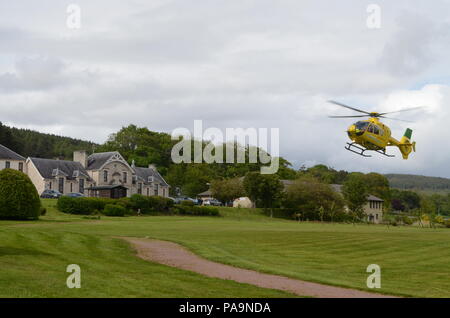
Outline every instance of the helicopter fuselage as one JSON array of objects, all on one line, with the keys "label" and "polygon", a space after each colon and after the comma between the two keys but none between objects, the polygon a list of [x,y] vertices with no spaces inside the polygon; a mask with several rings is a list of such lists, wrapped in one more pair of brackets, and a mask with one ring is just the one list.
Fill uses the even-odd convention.
[{"label": "helicopter fuselage", "polygon": [[408,129],[403,137],[400,141],[392,137],[390,128],[382,123],[377,117],[372,117],[367,120],[357,122],[353,124],[348,128],[347,133],[353,143],[350,145],[357,144],[368,150],[380,151],[385,154],[386,147],[391,146],[397,146],[400,150],[404,159],[407,159],[409,154],[414,150],[415,152],[415,143],[410,143],[411,134],[412,130]]}]

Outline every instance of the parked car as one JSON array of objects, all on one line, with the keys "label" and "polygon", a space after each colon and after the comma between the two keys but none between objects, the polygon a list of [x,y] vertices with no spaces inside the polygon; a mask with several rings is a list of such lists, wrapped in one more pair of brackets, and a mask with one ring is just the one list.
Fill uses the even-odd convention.
[{"label": "parked car", "polygon": [[205,200],[203,201],[203,205],[208,206],[220,206],[222,205],[221,202],[215,199],[208,199],[210,200]]},{"label": "parked car", "polygon": [[40,197],[43,198],[47,198],[56,199],[62,196],[62,194],[58,191],[56,190],[52,190],[48,189],[43,191]]},{"label": "parked car", "polygon": [[81,193],[70,193],[64,196],[66,196],[76,198],[81,197],[85,197],[85,195]]}]

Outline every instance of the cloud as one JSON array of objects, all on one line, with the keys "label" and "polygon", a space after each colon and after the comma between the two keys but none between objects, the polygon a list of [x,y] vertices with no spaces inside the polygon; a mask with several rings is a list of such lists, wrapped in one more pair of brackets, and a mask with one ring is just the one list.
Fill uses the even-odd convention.
[{"label": "cloud", "polygon": [[[303,163],[320,162],[341,169],[388,172],[409,172],[450,176],[444,165],[450,151],[441,148],[438,155],[432,151],[438,137],[443,140],[448,137],[443,120],[448,114],[448,80],[449,18],[444,14],[449,6],[447,1],[438,1],[432,6],[411,6],[411,1],[380,1],[382,12],[382,29],[370,31],[366,24],[368,2],[354,0],[349,2],[252,0],[234,1],[219,0],[215,1],[83,1],[77,1],[81,8],[81,30],[67,30],[65,4],[49,1],[30,3],[0,1],[0,11],[9,13],[0,21],[0,104],[3,123],[103,142],[109,134],[131,123],[155,130],[168,132],[177,127],[192,128],[194,119],[203,119],[205,127],[255,127],[280,128],[281,154],[298,167]],[[329,99],[336,99],[362,108],[390,110],[422,104],[430,107],[422,114],[404,114],[420,121],[411,127],[418,142],[418,151],[410,161],[376,157],[367,159],[359,158],[343,149],[347,138],[345,131],[352,121],[328,119],[326,115],[349,113],[325,102]],[[396,136],[401,136],[406,126],[402,123],[388,122]]]}]

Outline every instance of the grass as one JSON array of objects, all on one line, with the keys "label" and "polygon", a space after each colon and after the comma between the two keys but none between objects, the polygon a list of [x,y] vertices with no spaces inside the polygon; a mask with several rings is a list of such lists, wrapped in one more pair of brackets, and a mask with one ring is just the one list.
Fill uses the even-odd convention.
[{"label": "grass", "polygon": [[[221,209],[222,217],[134,217],[118,218],[104,217],[100,220],[88,220],[78,216],[69,216],[58,212],[54,205],[56,201],[44,200],[48,213],[42,220],[30,222],[0,222],[0,296],[5,297],[286,297],[290,294],[206,277],[189,272],[143,261],[133,256],[133,251],[122,240],[112,238],[118,236],[150,237],[179,243],[208,259],[245,268],[317,282],[366,290],[367,268],[368,264],[378,264],[381,268],[382,293],[418,297],[450,297],[450,231],[446,229],[424,229],[412,227],[394,227],[359,225],[306,223],[268,218],[258,209]],[[77,290],[65,288],[66,266],[73,263],[78,264],[82,267],[82,288]]]}]

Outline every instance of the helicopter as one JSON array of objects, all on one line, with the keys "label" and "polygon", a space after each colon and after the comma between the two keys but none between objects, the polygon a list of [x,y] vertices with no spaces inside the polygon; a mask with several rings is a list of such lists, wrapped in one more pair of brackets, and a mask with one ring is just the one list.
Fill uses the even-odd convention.
[{"label": "helicopter", "polygon": [[347,130],[348,136],[352,142],[348,142],[344,149],[365,157],[373,157],[366,152],[373,151],[388,157],[396,157],[386,153],[387,146],[394,146],[398,147],[404,160],[407,160],[411,152],[416,151],[416,142],[411,142],[412,130],[407,128],[402,138],[398,140],[392,137],[390,128],[381,122],[380,118],[409,122],[409,121],[384,116],[388,114],[397,113],[416,110],[424,107],[416,107],[398,110],[399,111],[381,113],[375,112],[369,112],[362,110],[331,100],[327,102],[340,106],[364,114],[362,115],[340,116],[329,116],[329,118],[360,118],[369,117],[368,120],[364,120],[358,121],[350,126]]}]

